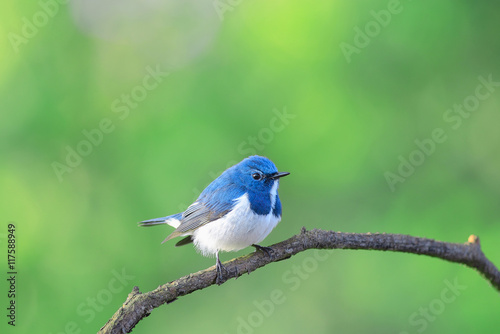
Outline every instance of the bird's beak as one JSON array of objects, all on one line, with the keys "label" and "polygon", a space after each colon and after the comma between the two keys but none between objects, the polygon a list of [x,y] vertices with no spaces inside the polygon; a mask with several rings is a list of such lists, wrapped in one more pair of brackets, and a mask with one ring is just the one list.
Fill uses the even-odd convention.
[{"label": "bird's beak", "polygon": [[288,172],[277,172],[273,174],[269,177],[269,178],[273,180],[275,180],[288,175],[291,173]]}]

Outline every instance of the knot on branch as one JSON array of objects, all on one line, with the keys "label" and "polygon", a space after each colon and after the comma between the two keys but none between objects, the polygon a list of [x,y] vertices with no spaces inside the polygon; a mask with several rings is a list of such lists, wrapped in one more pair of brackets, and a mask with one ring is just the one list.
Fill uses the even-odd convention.
[{"label": "knot on branch", "polygon": [[126,301],[125,300],[124,305],[128,304],[136,295],[140,295],[141,293],[138,286],[134,286],[132,290],[128,295]]}]

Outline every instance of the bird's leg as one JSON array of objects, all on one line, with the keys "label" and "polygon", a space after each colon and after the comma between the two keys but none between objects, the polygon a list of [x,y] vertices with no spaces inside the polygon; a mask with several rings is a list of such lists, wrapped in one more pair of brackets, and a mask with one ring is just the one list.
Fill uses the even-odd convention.
[{"label": "bird's leg", "polygon": [[255,247],[256,249],[264,252],[271,258],[273,258],[273,252],[274,252],[272,248],[270,247],[261,246],[257,244],[252,244],[251,246]]},{"label": "bird's leg", "polygon": [[219,254],[217,250],[216,257],[216,283],[217,285],[221,285],[225,281],[224,277],[222,273],[223,269],[226,273],[227,272],[226,268],[223,266],[219,259]]}]

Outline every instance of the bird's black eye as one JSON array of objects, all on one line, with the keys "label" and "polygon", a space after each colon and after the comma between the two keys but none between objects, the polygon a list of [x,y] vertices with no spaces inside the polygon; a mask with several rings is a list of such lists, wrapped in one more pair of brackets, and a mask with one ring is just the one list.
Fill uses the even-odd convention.
[{"label": "bird's black eye", "polygon": [[258,181],[259,180],[262,178],[262,174],[260,173],[253,173],[252,176],[253,179]]}]

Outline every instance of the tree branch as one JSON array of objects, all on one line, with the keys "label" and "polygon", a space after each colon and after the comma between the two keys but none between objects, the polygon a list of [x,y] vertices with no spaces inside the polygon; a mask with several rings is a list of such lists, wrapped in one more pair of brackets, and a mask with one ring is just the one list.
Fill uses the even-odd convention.
[{"label": "tree branch", "polygon": [[[287,259],[300,252],[310,249],[357,249],[402,252],[431,256],[452,262],[464,264],[475,269],[500,292],[500,273],[493,263],[486,258],[481,249],[478,237],[471,235],[465,244],[443,242],[429,239],[396,234],[364,234],[335,232],[315,229],[307,232],[303,227],[301,233],[272,246],[272,257],[268,256],[265,252],[259,251],[227,261],[224,265],[227,269],[226,279],[237,278],[245,273],[249,273],[270,263]],[[99,333],[129,333],[139,321],[150,314],[152,310],[166,303],[170,303],[180,297],[205,288],[215,284],[215,265],[209,268],[165,284],[150,292],[140,293],[139,288],[135,286],[121,307],[101,329]]]}]

